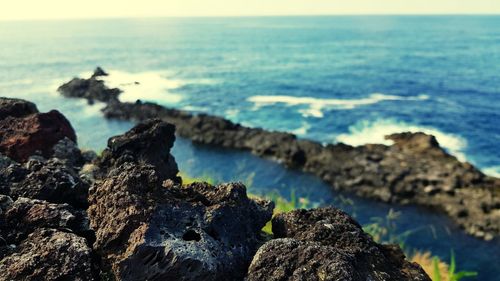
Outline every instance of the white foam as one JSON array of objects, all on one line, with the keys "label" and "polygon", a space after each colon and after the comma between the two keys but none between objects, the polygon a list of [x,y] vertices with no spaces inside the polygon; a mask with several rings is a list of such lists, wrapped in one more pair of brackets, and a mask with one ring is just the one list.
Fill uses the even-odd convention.
[{"label": "white foam", "polygon": [[495,166],[482,169],[483,173],[489,176],[500,178],[500,164],[499,166]]},{"label": "white foam", "polygon": [[467,143],[465,139],[454,134],[446,133],[434,128],[409,124],[404,122],[388,119],[390,120],[362,121],[357,123],[349,128],[349,133],[343,134],[336,136],[336,141],[345,143],[350,145],[357,146],[369,143],[376,143],[390,145],[394,142],[387,140],[383,137],[390,134],[410,131],[411,132],[425,132],[423,133],[434,135],[441,146],[461,161],[465,161],[466,158],[464,153]]},{"label": "white foam", "polygon": [[229,109],[225,111],[225,117],[229,119],[234,119],[239,116],[240,111],[237,109]]},{"label": "white foam", "polygon": [[186,84],[184,81],[177,79],[169,79],[166,77],[166,73],[150,71],[144,72],[134,73],[116,70],[108,71],[109,76],[102,76],[98,79],[102,79],[109,88],[118,88],[123,91],[118,98],[123,102],[135,102],[136,100],[151,101],[163,104],[174,104],[178,103],[182,100],[182,96],[180,94],[169,92]]},{"label": "white foam", "polygon": [[319,118],[323,117],[323,109],[341,109],[346,110],[355,108],[361,106],[369,105],[385,101],[406,100],[404,101],[414,100],[416,101],[421,100],[425,100],[429,98],[427,95],[421,95],[413,97],[407,97],[392,95],[388,95],[379,93],[375,93],[365,98],[357,99],[325,99],[309,97],[300,97],[280,95],[258,95],[247,98],[247,101],[254,103],[254,109],[279,103],[283,103],[287,106],[295,106],[304,105],[308,107],[298,111],[305,117],[314,117]]},{"label": "white foam", "polygon": [[311,127],[310,123],[302,122],[302,126],[296,129],[290,131],[294,134],[298,136],[305,136],[308,132]]}]

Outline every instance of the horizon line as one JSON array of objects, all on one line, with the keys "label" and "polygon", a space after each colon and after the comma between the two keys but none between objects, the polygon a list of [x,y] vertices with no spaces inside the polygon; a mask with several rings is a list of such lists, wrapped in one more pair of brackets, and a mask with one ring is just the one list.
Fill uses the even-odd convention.
[{"label": "horizon line", "polygon": [[42,21],[74,21],[97,20],[104,20],[149,19],[164,19],[187,18],[185,19],[194,18],[242,18],[287,17],[345,17],[382,16],[380,17],[389,16],[427,16],[431,17],[442,16],[500,16],[500,12],[495,12],[493,13],[364,13],[342,14],[280,14],[258,15],[176,15],[154,16],[120,16],[98,17],[49,18],[38,18],[26,19],[22,18],[18,19],[0,19],[0,22],[19,22]]}]

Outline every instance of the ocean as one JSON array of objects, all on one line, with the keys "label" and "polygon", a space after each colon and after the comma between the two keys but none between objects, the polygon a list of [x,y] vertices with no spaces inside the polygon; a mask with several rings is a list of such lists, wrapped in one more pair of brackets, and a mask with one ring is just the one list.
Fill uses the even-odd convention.
[{"label": "ocean", "polygon": [[[500,176],[500,23],[500,16],[340,16],[330,17],[183,18],[0,22],[0,95],[30,99],[43,111],[57,108],[68,117],[77,131],[80,148],[102,150],[110,136],[122,133],[133,125],[128,122],[105,121],[99,113],[102,104],[87,105],[85,101],[62,98],[56,91],[59,85],[75,76],[88,76],[98,64],[111,74],[105,78],[108,85],[123,88],[122,100],[134,101],[139,99],[186,110],[214,114],[248,126],[292,132],[301,137],[328,143],[342,142],[348,144],[387,143],[383,135],[404,131],[421,131],[433,134],[445,149],[462,160],[471,162],[488,175]],[[327,185],[313,177],[296,171],[289,171],[270,161],[257,158],[245,152],[207,148],[179,138],[174,148],[174,154],[185,175],[208,176],[224,181],[239,180],[251,183],[252,192],[266,194],[273,190],[290,197],[291,189],[318,205],[344,205],[346,195],[332,192]],[[411,206],[392,206],[352,197],[354,203],[343,207],[367,224],[372,216],[383,216],[391,208],[401,211],[399,231],[415,230],[407,240],[408,247],[431,250],[448,261],[451,248],[455,251],[460,268],[479,271],[478,280],[495,280],[500,274],[500,242],[483,242],[465,235],[443,216]]]}]

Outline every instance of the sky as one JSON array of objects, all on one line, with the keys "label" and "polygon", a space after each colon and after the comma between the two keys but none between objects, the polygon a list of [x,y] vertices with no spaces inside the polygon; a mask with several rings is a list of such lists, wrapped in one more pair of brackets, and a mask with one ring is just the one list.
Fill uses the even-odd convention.
[{"label": "sky", "polygon": [[103,18],[132,17],[164,17],[171,16],[175,17],[206,16],[257,16],[280,15],[346,15],[369,14],[500,14],[500,0],[141,0],[137,1],[125,0],[0,0],[0,20],[62,19]]}]

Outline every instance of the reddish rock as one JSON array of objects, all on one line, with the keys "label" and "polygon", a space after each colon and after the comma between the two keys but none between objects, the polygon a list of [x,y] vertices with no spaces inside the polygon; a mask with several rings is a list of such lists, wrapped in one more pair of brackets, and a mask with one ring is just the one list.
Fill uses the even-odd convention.
[{"label": "reddish rock", "polygon": [[0,152],[14,160],[20,162],[26,161],[28,157],[34,154],[38,151],[45,157],[50,157],[53,152],[53,146],[66,137],[75,142],[76,142],[76,134],[68,120],[58,111],[53,110],[47,113],[39,113],[33,114],[20,118],[9,116],[0,121]]}]

